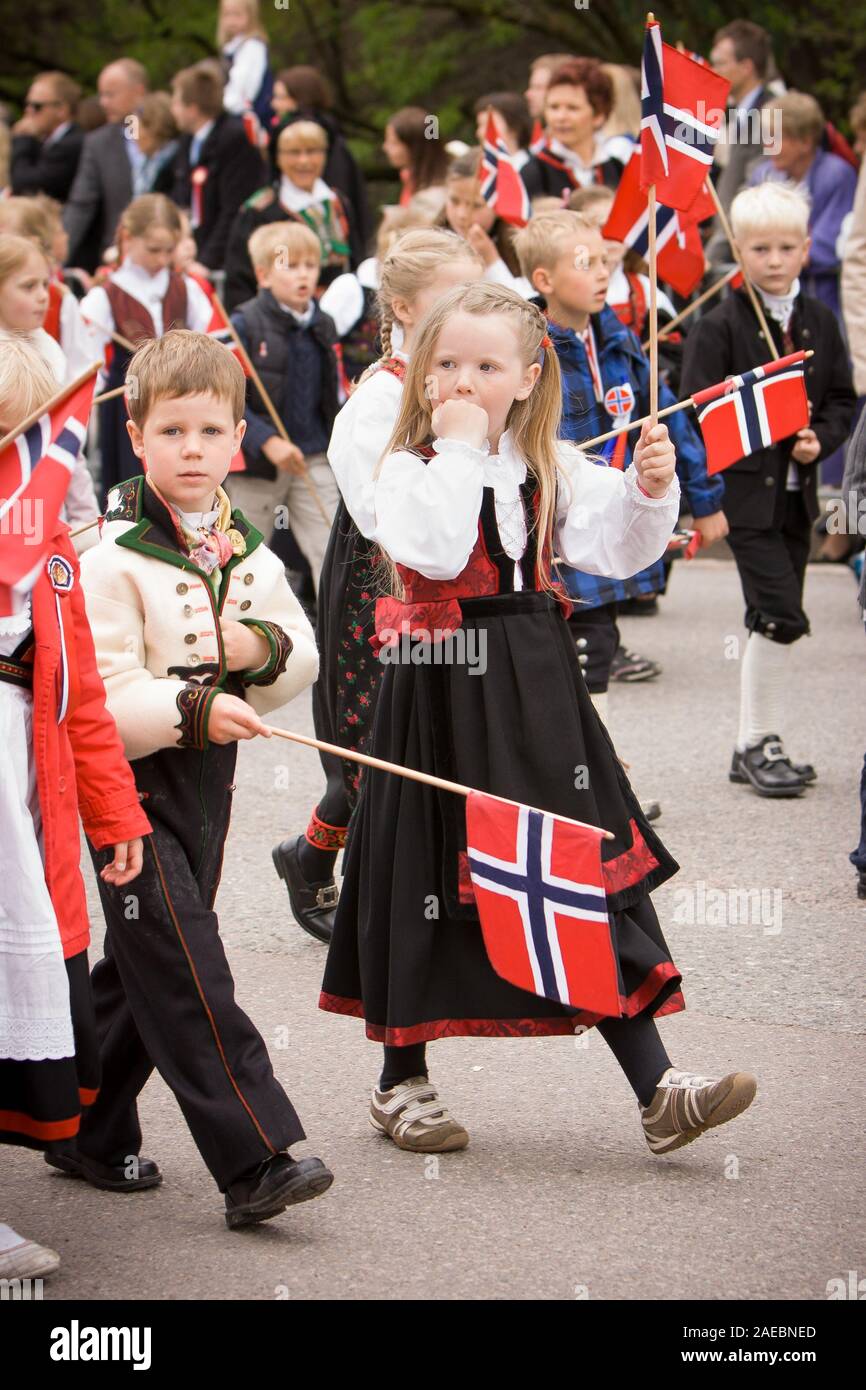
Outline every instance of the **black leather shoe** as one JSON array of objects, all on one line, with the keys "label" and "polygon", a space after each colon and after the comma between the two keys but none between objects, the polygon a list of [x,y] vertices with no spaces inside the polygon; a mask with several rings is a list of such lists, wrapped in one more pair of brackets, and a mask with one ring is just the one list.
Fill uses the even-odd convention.
[{"label": "black leather shoe", "polygon": [[333,1175],[320,1158],[311,1157],[294,1160],[289,1153],[280,1153],[262,1163],[259,1167],[230,1185],[225,1195],[226,1223],[230,1230],[267,1220],[285,1210],[288,1206],[312,1199],[324,1193],[333,1183]]},{"label": "black leather shoe", "polygon": [[758,744],[748,748],[741,754],[734,754],[738,759],[737,770],[761,796],[782,798],[802,795],[807,783],[792,766],[777,735],[769,734]]},{"label": "black leather shoe", "polygon": [[299,926],[317,940],[326,944],[331,941],[338,899],[338,890],[334,878],[309,883],[303,873],[298,852],[303,836],[299,835],[281,842],[272,852],[272,857],[279,876],[286,884],[293,914]]},{"label": "black leather shoe", "polygon": [[[743,754],[734,749],[731,766],[729,773],[729,782],[746,784],[749,780],[740,765]],[[804,784],[810,784],[817,780],[817,772],[812,764],[795,764],[791,763],[790,766]]]},{"label": "black leather shoe", "polygon": [[132,1165],[132,1160],[122,1165],[104,1165],[71,1147],[63,1151],[45,1152],[45,1162],[61,1171],[84,1180],[96,1188],[123,1193],[133,1192],[155,1187],[162,1183],[162,1175],[156,1163],[150,1160],[135,1158],[135,1176],[126,1176]]}]

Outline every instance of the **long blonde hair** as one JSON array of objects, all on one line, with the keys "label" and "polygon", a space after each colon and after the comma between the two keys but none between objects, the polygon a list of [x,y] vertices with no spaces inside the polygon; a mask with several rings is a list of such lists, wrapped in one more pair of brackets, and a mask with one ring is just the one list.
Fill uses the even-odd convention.
[{"label": "long blonde hair", "polygon": [[43,259],[50,275],[51,267],[45,252],[37,240],[10,232],[1,232],[0,237],[0,285],[12,275],[22,270],[31,256],[35,254]]},{"label": "long blonde hair", "polygon": [[382,261],[377,301],[380,318],[380,336],[382,344],[382,361],[387,361],[392,355],[391,336],[395,321],[393,305],[395,299],[402,298],[410,301],[421,291],[429,287],[439,269],[449,261],[464,260],[477,260],[481,266],[481,259],[469,244],[450,230],[430,227],[422,227],[405,231],[397,237]]},{"label": "long blonde hair", "polygon": [[[539,584],[546,592],[557,592],[549,574],[558,481],[558,434],[562,405],[562,385],[558,359],[547,337],[547,322],[540,310],[510,289],[494,284],[479,282],[452,290],[428,312],[420,328],[404,383],[400,408],[394,428],[376,472],[377,477],[387,455],[398,450],[418,450],[432,441],[431,417],[435,405],[426,386],[438,337],[451,316],[460,312],[479,316],[504,315],[513,327],[524,367],[541,361],[542,371],[528,397],[514,401],[505,420],[516,450],[525,460],[528,472],[537,481],[538,501],[534,525],[537,530]],[[400,583],[393,563],[383,551],[395,592],[400,593]]]}]

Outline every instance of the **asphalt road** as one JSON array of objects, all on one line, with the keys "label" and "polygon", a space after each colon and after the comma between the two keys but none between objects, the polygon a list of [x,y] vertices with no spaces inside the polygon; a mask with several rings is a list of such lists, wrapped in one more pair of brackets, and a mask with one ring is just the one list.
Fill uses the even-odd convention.
[{"label": "asphalt road", "polygon": [[[819,782],[800,801],[768,802],[725,778],[735,732],[739,664],[730,639],[742,638],[742,604],[732,564],[708,559],[679,566],[658,618],[623,620],[626,643],[662,662],[664,675],[654,683],[614,688],[610,728],[640,796],[662,800],[660,829],[682,872],[655,895],[659,915],[683,977],[687,1011],[660,1024],[674,1063],[702,1073],[749,1068],[759,1077],[759,1097],[747,1115],[665,1160],[649,1155],[631,1093],[600,1036],[535,1040],[446,1040],[430,1047],[432,1070],[452,1111],[472,1134],[468,1151],[436,1160],[400,1152],[372,1130],[365,1117],[368,1089],[377,1076],[379,1053],[358,1023],[316,1009],[325,951],[296,928],[270,859],[271,843],[304,825],[322,785],[314,751],[264,741],[241,748],[234,816],[218,905],[240,1000],[268,1040],[277,1073],[298,1107],[310,1139],[295,1152],[321,1154],[337,1174],[331,1192],[257,1229],[228,1233],[220,1198],[162,1081],[151,1080],[141,1102],[146,1155],[158,1160],[166,1177],[160,1190],[122,1197],[102,1194],[46,1169],[38,1154],[4,1149],[0,1218],[60,1251],[64,1262],[45,1297],[96,1299],[432,1298],[437,1299],[826,1299],[828,1281],[866,1272],[862,1203],[864,1074],[863,951],[866,903],[858,903],[847,854],[857,839],[859,774],[866,737],[863,700],[866,648],[850,573],[837,567],[810,567],[806,594],[814,635],[794,648],[786,736],[791,753],[818,766]],[[274,722],[311,732],[309,697],[303,696]],[[93,894],[96,952],[101,917]]]}]

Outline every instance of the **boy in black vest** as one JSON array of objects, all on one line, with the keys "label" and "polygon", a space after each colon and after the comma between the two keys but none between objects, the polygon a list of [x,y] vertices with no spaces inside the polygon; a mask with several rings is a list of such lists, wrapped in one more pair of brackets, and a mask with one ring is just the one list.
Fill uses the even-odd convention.
[{"label": "boy in black vest", "polygon": [[[742,662],[739,730],[729,780],[749,784],[763,797],[798,797],[817,774],[809,764],[791,764],[782,742],[784,693],[790,680],[790,645],[809,632],[809,620],[803,608],[803,588],[812,525],[818,514],[818,466],[847,439],[856,402],[847,355],[834,314],[817,300],[801,293],[798,277],[809,256],[808,202],[796,189],[767,182],[744,191],[732,201],[731,220],[740,260],[757,290],[779,357],[807,348],[815,351],[804,367],[811,414],[809,426],[777,444],[749,455],[724,471],[724,511],[729,524],[728,542],[735,557],[746,604],[745,620],[749,635]],[[745,289],[740,289],[700,320],[687,337],[681,384],[682,397],[768,362],[772,355]]]},{"label": "boy in black vest", "polygon": [[337,337],[333,321],[320,309],[314,296],[321,262],[320,241],[306,225],[286,221],[259,227],[247,243],[259,286],[258,295],[238,307],[231,319],[292,442],[280,436],[253,383],[250,383],[243,450],[247,465],[246,473],[232,474],[228,482],[232,500],[267,538],[274,527],[290,527],[310,565],[316,588],[339,494],[326,452],[338,406],[337,365],[334,347]]}]

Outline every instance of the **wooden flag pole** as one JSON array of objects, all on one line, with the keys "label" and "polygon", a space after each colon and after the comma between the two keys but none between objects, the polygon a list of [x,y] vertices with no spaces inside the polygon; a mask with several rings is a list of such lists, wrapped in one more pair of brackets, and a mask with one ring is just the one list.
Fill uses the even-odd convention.
[{"label": "wooden flag pole", "polygon": [[102,363],[97,361],[93,363],[86,369],[72,382],[58,390],[51,398],[36,408],[18,425],[0,440],[0,453],[15,439],[21,434],[25,432],[38,420],[45,414],[50,412],[67,397],[71,397],[79,388],[101,369]]},{"label": "wooden flag pole", "polygon": [[[615,429],[587,441],[575,441],[579,449],[584,452],[596,446],[620,435],[623,431]],[[657,418],[661,419],[692,406],[694,401],[692,396],[659,411]],[[627,431],[638,429],[652,418],[648,415],[627,425]],[[814,350],[809,349],[804,354],[804,361],[814,355]]]},{"label": "wooden flag pole", "polygon": [[649,315],[650,401],[650,413],[649,417],[652,427],[657,423],[659,390],[658,373],[658,324],[657,301],[657,256],[656,233],[656,191],[654,183],[648,190],[648,229],[649,237],[648,242],[650,293]]},{"label": "wooden flag pole", "polygon": [[[266,725],[270,734],[320,750],[341,758],[357,762],[447,791],[467,797],[475,789],[465,785],[439,778],[434,775],[364,754],[347,750],[336,745],[308,736]],[[491,793],[483,793],[498,801],[513,805],[523,804]],[[564,817],[558,817],[586,829],[595,830],[600,828]],[[602,838],[613,839],[613,833],[602,830]],[[556,814],[551,812],[540,811],[541,814]],[[529,810],[541,810],[529,806]]]},{"label": "wooden flag pole", "polygon": [[773,359],[778,361],[780,354],[771,333],[761,304],[744,266],[737,252],[729,219],[721,203],[711,178],[706,178],[705,186],[713,200],[720,221],[744,280],[744,284],[764,335],[769,350]]},{"label": "wooden flag pole", "polygon": [[82,314],[82,321],[104,333],[108,334],[111,340],[129,352],[134,353],[137,351],[136,345],[132,343],[129,339],[113,331],[104,328],[93,320]]},{"label": "wooden flag pole", "polygon": [[125,384],[94,397],[93,404],[100,404],[113,399],[123,394],[126,390]]},{"label": "wooden flag pole", "polygon": [[[708,300],[717,294],[729,284],[731,280],[741,273],[739,265],[732,267],[725,277],[717,281],[700,295],[697,299],[689,304],[659,332],[658,339],[662,341],[669,337],[683,321],[699,308]],[[646,351],[649,346],[649,339],[642,344],[642,348]]]},{"label": "wooden flag pole", "polygon": [[[212,302],[219,312],[231,334],[248,372],[256,387],[275,428],[285,442],[291,443],[288,433],[247,352],[218,295],[214,293]],[[313,483],[305,464],[300,475],[314,500],[324,521],[330,529],[332,519],[328,514],[318,491]]]}]

